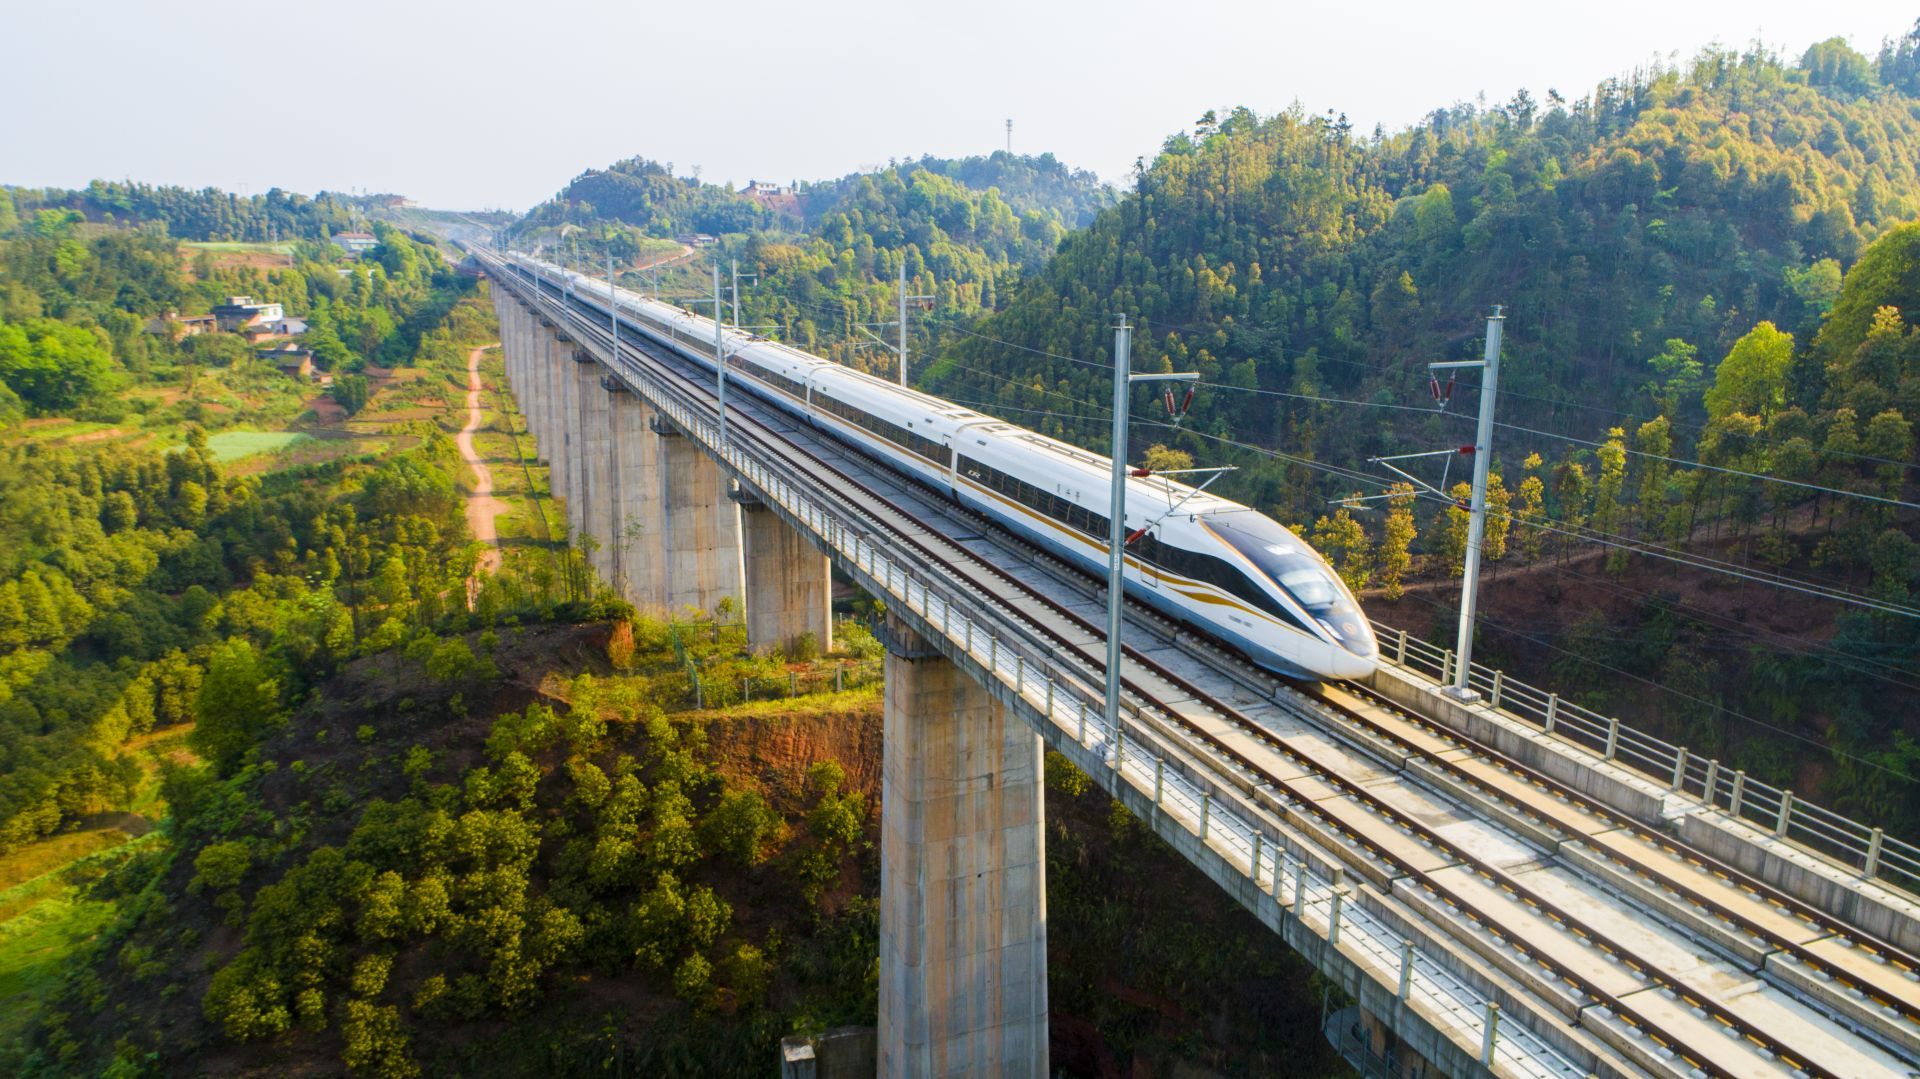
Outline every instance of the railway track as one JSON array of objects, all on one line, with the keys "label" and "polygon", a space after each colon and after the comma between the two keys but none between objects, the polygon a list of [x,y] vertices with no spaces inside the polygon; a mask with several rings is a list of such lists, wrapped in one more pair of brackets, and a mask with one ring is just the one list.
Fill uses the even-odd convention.
[{"label": "railway track", "polygon": [[[1134,645],[1127,648],[1123,685],[1134,706],[1157,714],[1232,768],[1251,789],[1269,788],[1276,810],[1310,817],[1345,848],[1359,875],[1389,895],[1413,887],[1502,942],[1513,953],[1497,964],[1524,982],[1528,962],[1573,992],[1541,995],[1572,1022],[1598,1004],[1704,1073],[1743,1071],[1760,1056],[1805,1075],[1836,1075],[1802,1045],[1718,1001],[1713,989],[1665,975],[1659,962],[1613,927],[1597,925],[1521,878],[1525,875],[1458,842],[1372,790],[1366,779],[1301,749],[1238,706],[1188,679]],[[1853,1021],[1911,1049],[1917,1009],[1913,959],[1710,861],[1454,733],[1386,705],[1359,686],[1305,686],[1284,681],[1202,641],[1135,603],[1130,617],[1270,703],[1330,729],[1352,751],[1397,762],[1404,777],[1417,760],[1444,802],[1458,800],[1462,789],[1498,803],[1498,815],[1527,822],[1510,831],[1565,859],[1574,844],[1664,890],[1669,916],[1684,906],[1721,924],[1721,934],[1698,934],[1767,974],[1771,955],[1784,955],[1814,974],[1797,988],[1816,995],[1824,985]],[[901,508],[900,490],[883,494],[841,466],[863,455],[834,443],[830,456],[797,444],[820,436],[787,417],[749,399],[732,410],[731,429],[786,466],[833,482],[856,515],[942,569],[978,602],[1009,614],[1034,645],[1074,657],[1088,685],[1097,685],[1104,658],[1103,628],[1062,601]],[[1086,575],[948,502],[949,516],[966,520],[1060,582],[1087,592]],[[704,373],[681,360],[645,355],[649,373],[711,410]],[[1571,963],[1534,939],[1548,928],[1629,972],[1625,983],[1590,964]],[[1734,1033],[1735,1053],[1702,1051],[1675,1011]],[[1648,987],[1675,1007],[1648,1007],[1629,999]],[[574,332],[607,336],[575,316]],[[1299,775],[1285,775],[1274,758],[1293,764]],[[1196,703],[1218,722],[1195,720]],[[620,362],[642,368],[625,347]],[[1484,956],[1485,941],[1461,941]],[[1876,1016],[1854,1002],[1857,998],[1884,1013]],[[1594,868],[1568,863],[1575,875]]]}]

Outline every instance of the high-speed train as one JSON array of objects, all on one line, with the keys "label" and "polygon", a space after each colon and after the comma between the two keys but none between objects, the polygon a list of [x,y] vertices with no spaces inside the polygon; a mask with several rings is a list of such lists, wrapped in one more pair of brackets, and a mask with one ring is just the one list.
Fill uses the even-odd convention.
[{"label": "high-speed train", "polygon": [[[1063,442],[736,329],[720,331],[730,389],[744,389],[936,489],[1094,574],[1105,577],[1109,537],[1110,460]],[[1373,673],[1378,653],[1375,636],[1343,581],[1307,543],[1277,522],[1243,505],[1204,493],[1163,477],[1130,477],[1125,509],[1127,534],[1141,533],[1127,547],[1124,576],[1127,594],[1241,651],[1263,666],[1297,678],[1356,678]],[[670,304],[623,292],[618,299],[623,334],[635,331],[712,370],[714,322]],[[513,254],[516,271],[606,318],[607,284],[538,260]]]}]

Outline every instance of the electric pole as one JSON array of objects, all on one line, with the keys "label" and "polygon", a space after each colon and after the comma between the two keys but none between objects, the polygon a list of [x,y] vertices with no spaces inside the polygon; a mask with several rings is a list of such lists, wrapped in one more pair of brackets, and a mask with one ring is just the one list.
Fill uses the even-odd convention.
[{"label": "electric pole", "polygon": [[1460,700],[1476,699],[1478,694],[1469,687],[1473,636],[1486,513],[1486,494],[1489,476],[1499,357],[1504,316],[1497,304],[1487,319],[1484,360],[1430,365],[1437,368],[1480,367],[1483,373],[1475,444],[1469,527],[1465,559],[1453,684],[1445,691]]},{"label": "electric pole", "polygon": [[[739,285],[742,276],[738,269],[737,259],[733,259],[731,263],[732,284],[731,301],[732,324],[737,330],[740,326],[738,305],[739,301]],[[757,274],[748,274],[747,277],[750,281],[757,282]]]},{"label": "electric pole", "polygon": [[714,338],[714,355],[718,377],[717,390],[719,421],[719,446],[724,450],[727,440],[726,365],[723,348],[722,298],[717,260],[712,265]]},{"label": "electric pole", "polygon": [[935,298],[930,295],[921,295],[909,296],[907,291],[906,262],[903,252],[899,267],[898,294],[898,323],[899,385],[904,388],[908,386],[908,335],[907,312],[909,301],[930,301]]},{"label": "electric pole", "polygon": [[1121,628],[1124,604],[1124,552],[1130,538],[1125,521],[1128,429],[1131,385],[1138,382],[1175,381],[1198,381],[1198,372],[1135,375],[1130,372],[1131,327],[1122,313],[1115,327],[1111,477],[1109,512],[1109,541],[1106,675],[1104,712],[1110,731],[1118,732],[1120,689]]}]

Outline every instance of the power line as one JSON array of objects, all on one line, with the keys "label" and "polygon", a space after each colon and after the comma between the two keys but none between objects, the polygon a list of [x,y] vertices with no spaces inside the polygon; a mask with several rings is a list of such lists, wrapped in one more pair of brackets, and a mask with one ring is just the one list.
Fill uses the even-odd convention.
[{"label": "power line", "polygon": [[[1656,460],[1691,468],[1706,470],[1842,496],[1862,499],[1904,508],[1920,510],[1920,505],[1902,500],[1794,480],[1783,477],[1707,464],[1638,450],[1622,445],[1622,450],[1629,455]],[[1495,421],[1502,428],[1543,437],[1554,438],[1595,448],[1604,448],[1606,444],[1572,436]]]}]

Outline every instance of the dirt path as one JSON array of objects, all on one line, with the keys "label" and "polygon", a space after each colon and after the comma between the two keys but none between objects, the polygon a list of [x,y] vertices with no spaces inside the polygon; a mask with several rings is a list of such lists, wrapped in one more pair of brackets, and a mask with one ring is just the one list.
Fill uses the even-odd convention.
[{"label": "dirt path", "polygon": [[[488,349],[501,347],[496,344],[470,350],[468,361],[467,421],[455,438],[458,449],[474,474],[473,488],[466,505],[466,515],[473,538],[487,545],[476,566],[475,573],[492,573],[501,566],[502,556],[498,541],[495,517],[508,509],[507,503],[493,497],[493,482],[489,468],[480,458],[474,443],[474,432],[481,426],[483,385],[479,369],[482,355]],[[469,603],[476,585],[469,581]]]}]

